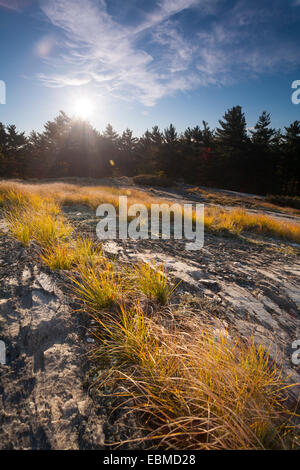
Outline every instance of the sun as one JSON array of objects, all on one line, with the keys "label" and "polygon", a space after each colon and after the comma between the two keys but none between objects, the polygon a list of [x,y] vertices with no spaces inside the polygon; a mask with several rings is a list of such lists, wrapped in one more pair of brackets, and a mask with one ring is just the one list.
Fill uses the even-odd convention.
[{"label": "sun", "polygon": [[75,116],[80,118],[83,119],[87,119],[92,116],[93,110],[93,106],[92,102],[89,98],[85,97],[81,97],[74,100],[74,112]]}]

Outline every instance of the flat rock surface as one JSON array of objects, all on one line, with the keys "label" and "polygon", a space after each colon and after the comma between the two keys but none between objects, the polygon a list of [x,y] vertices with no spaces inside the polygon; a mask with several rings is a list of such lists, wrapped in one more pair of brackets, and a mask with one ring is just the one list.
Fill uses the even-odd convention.
[{"label": "flat rock surface", "polygon": [[86,330],[80,322],[80,317],[72,312],[63,293],[58,286],[54,276],[31,259],[22,245],[2,234],[0,238],[0,338],[6,345],[6,365],[0,365],[0,449],[102,449],[104,445],[103,416],[83,386],[85,374],[86,353]]}]

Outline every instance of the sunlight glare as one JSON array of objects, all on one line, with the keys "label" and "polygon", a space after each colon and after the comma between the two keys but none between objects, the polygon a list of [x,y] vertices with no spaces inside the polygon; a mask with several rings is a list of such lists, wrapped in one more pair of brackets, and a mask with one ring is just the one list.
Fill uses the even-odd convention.
[{"label": "sunlight glare", "polygon": [[89,99],[85,97],[80,97],[75,100],[74,107],[74,114],[78,117],[82,119],[86,119],[90,117],[92,115],[93,109],[93,105],[90,99]]}]

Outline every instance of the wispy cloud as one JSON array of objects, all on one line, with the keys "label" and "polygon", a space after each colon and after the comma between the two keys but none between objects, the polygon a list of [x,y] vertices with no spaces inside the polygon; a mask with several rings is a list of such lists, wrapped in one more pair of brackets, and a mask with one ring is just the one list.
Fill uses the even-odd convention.
[{"label": "wispy cloud", "polygon": [[19,8],[19,4],[18,0],[0,0],[0,7],[7,8],[7,9],[18,10]]},{"label": "wispy cloud", "polygon": [[17,11],[21,11],[22,10],[33,3],[37,1],[38,0],[0,0],[0,8],[2,7],[8,9]]},{"label": "wispy cloud", "polygon": [[[42,10],[50,22],[64,33],[59,54],[47,58],[48,64],[56,69],[54,74],[39,74],[39,78],[49,87],[80,86],[93,82],[98,88],[100,93],[121,97],[128,100],[136,99],[147,106],[152,106],[161,98],[179,91],[185,91],[207,84],[226,84],[245,76],[255,76],[300,62],[299,55],[295,47],[284,40],[279,44],[275,39],[272,20],[273,13],[269,8],[262,6],[258,2],[251,6],[243,0],[237,0],[232,8],[223,10],[219,18],[215,15],[224,4],[222,0],[159,0],[152,11],[145,13],[138,25],[121,24],[110,12],[106,0],[43,0],[41,4]],[[191,35],[188,24],[181,22],[181,16],[193,8],[199,22]]]},{"label": "wispy cloud", "polygon": [[[231,11],[226,12],[218,22],[214,22],[204,31],[197,34],[200,45],[198,50],[197,69],[202,73],[209,74],[216,83],[227,84],[246,78],[253,78],[270,73],[290,70],[300,64],[300,58],[296,42],[284,36],[280,37],[282,27],[285,23],[284,13],[282,9],[275,13],[263,3],[259,9],[256,4],[251,5],[243,0],[239,0]],[[279,5],[281,1],[277,0],[274,8]],[[279,29],[276,27],[278,18]]]},{"label": "wispy cloud", "polygon": [[[61,75],[57,74],[48,76],[44,74],[39,76],[47,86],[58,87],[72,84],[76,85],[93,81],[104,91],[127,98],[134,97],[147,106],[153,106],[158,99],[177,90],[185,90],[194,86],[199,82],[192,75],[188,77],[181,73],[188,67],[178,64],[180,60],[170,71],[158,60],[145,50],[136,46],[136,42],[139,34],[162,23],[175,14],[197,3],[207,3],[203,0],[178,0],[174,1],[162,0],[152,14],[148,14],[138,28],[127,27],[118,23],[108,14],[105,1],[101,0],[96,3],[90,0],[51,0],[51,2],[42,2],[42,10],[52,23],[64,31],[68,39],[68,46],[57,62],[64,71]],[[168,33],[169,39],[174,42],[177,38],[175,29],[170,29]],[[182,51],[182,64],[186,61],[187,51]],[[83,71],[84,78],[79,78],[78,69]]]},{"label": "wispy cloud", "polygon": [[209,1],[202,0],[162,0],[158,2],[157,8],[153,12],[146,15],[144,20],[135,30],[136,33],[141,32],[160,24],[172,16],[180,12],[198,4],[202,4],[204,9],[209,3]]}]

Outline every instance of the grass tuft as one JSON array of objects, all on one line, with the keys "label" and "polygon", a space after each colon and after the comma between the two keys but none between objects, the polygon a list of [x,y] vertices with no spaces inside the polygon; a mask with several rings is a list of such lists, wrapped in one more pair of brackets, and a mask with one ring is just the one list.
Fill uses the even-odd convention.
[{"label": "grass tuft", "polygon": [[103,259],[101,246],[95,246],[91,240],[82,238],[68,241],[68,243],[64,242],[56,243],[46,247],[41,254],[41,258],[51,269],[56,270],[56,269],[69,270],[74,267],[85,265],[93,266],[102,262]]},{"label": "grass tuft", "polygon": [[25,245],[29,244],[31,240],[35,240],[43,246],[48,246],[71,235],[73,231],[72,227],[66,222],[63,216],[59,215],[60,210],[58,204],[48,198],[43,198],[36,194],[31,194],[26,191],[20,191],[14,190],[7,186],[1,188],[1,194],[4,199],[2,201],[5,211],[5,215],[7,219],[11,233]]},{"label": "grass tuft", "polygon": [[68,270],[72,268],[75,264],[75,254],[73,249],[70,249],[70,245],[66,243],[61,243],[59,244],[53,244],[49,246],[44,249],[41,255],[41,259],[53,270]]},{"label": "grass tuft", "polygon": [[156,264],[152,265],[145,263],[140,263],[132,267],[131,275],[135,281],[138,289],[151,299],[156,299],[160,304],[165,305],[167,304],[172,294],[175,290],[179,284],[179,282],[176,286],[172,286],[169,280],[168,275],[167,268],[163,265],[157,266]]},{"label": "grass tuft", "polygon": [[111,307],[116,303],[121,301],[124,294],[128,288],[127,284],[121,273],[116,270],[113,263],[104,258],[101,266],[94,267],[87,265],[80,265],[78,271],[79,278],[74,276],[69,276],[74,286],[74,291],[78,299],[84,303],[89,310],[90,308],[92,312],[99,312],[101,309]]},{"label": "grass tuft", "polygon": [[71,236],[73,229],[65,220],[63,216],[55,216],[43,211],[37,211],[30,208],[18,209],[7,212],[6,216],[11,233],[24,244],[28,245],[31,240],[34,240],[42,246],[49,246],[52,244]]},{"label": "grass tuft", "polygon": [[113,385],[120,383],[123,391],[122,395],[134,402],[133,411],[141,413],[142,426],[150,432],[145,439],[149,442],[153,440],[156,447],[175,450],[248,449],[281,449],[294,448],[293,431],[289,423],[290,415],[284,406],[284,390],[286,386],[279,371],[272,363],[263,349],[255,346],[253,340],[247,343],[231,339],[229,335],[216,335],[212,327],[201,324],[195,319],[190,333],[179,331],[174,327],[171,331],[164,328],[159,321],[145,317],[140,305],[132,309],[122,308],[118,318],[109,315],[102,319],[97,319],[99,328],[96,334],[98,345],[95,354],[100,360],[109,359],[114,366],[114,375],[111,369],[101,383]]}]

